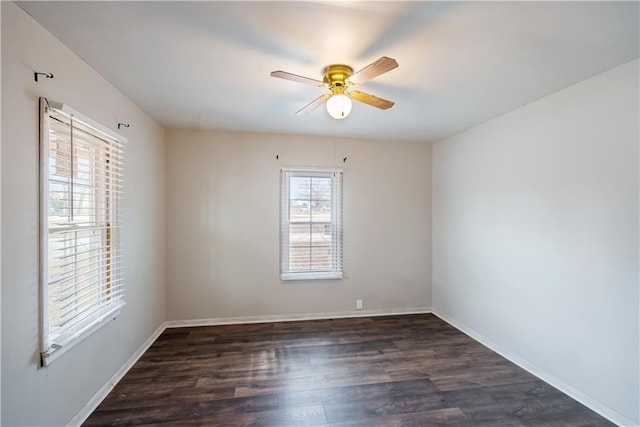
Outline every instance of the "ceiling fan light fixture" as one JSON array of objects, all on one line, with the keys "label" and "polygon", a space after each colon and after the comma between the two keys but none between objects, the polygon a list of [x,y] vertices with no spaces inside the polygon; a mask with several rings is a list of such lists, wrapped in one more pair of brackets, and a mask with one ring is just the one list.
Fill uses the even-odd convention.
[{"label": "ceiling fan light fixture", "polygon": [[335,94],[329,98],[326,104],[327,111],[331,117],[338,120],[343,119],[349,115],[351,111],[352,107],[352,101],[347,95],[343,94]]}]

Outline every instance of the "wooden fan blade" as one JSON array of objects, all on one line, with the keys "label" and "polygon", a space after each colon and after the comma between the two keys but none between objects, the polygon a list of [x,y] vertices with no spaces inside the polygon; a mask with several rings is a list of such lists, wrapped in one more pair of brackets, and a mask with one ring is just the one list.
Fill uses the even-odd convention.
[{"label": "wooden fan blade", "polygon": [[273,77],[280,78],[297,82],[305,84],[308,84],[320,87],[324,85],[324,82],[314,79],[282,71],[274,71],[269,74]]},{"label": "wooden fan blade", "polygon": [[347,81],[354,85],[361,84],[398,67],[396,60],[388,57],[381,57],[381,58],[350,76]]},{"label": "wooden fan blade", "polygon": [[303,114],[306,115],[310,114],[312,112],[327,101],[331,96],[331,94],[324,94],[317,98],[295,113],[297,115]]},{"label": "wooden fan blade", "polygon": [[348,91],[347,94],[352,98],[358,101],[372,106],[381,109],[386,109],[391,108],[394,104],[394,102],[366,93],[357,91]]}]

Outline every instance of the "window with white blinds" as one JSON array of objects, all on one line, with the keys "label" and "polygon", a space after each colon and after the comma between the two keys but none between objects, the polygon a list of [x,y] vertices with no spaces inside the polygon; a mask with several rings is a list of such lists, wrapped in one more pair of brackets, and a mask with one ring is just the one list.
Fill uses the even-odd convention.
[{"label": "window with white blinds", "polygon": [[342,278],[342,171],[338,169],[303,169],[287,168],[281,170],[281,280],[337,279]]},{"label": "window with white blinds", "polygon": [[41,169],[41,243],[40,263],[41,279],[41,346],[42,364],[46,365],[104,324],[115,317],[124,303],[119,207],[122,194],[122,161],[124,138],[87,118],[65,105],[51,102],[41,97],[40,165]]}]

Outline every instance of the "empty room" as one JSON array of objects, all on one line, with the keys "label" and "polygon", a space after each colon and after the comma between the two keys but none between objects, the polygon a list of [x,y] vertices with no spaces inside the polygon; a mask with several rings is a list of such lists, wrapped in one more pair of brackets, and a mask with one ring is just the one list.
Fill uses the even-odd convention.
[{"label": "empty room", "polygon": [[53,1],[0,1],[1,43],[0,248],[0,426],[198,426],[640,426],[640,3],[636,1],[424,1],[258,1]]}]

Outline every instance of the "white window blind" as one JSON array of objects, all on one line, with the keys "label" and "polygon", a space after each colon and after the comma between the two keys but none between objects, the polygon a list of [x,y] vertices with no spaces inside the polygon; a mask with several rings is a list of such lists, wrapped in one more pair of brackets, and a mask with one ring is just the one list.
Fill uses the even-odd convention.
[{"label": "white window blind", "polygon": [[124,300],[119,206],[122,194],[122,161],[124,138],[87,118],[65,105],[51,102],[41,97],[41,133],[40,137],[41,187],[41,240],[40,244],[41,298],[41,352],[43,365],[50,363],[71,347],[117,315]]},{"label": "white window blind", "polygon": [[306,169],[286,168],[281,170],[281,280],[342,279],[342,171],[338,169]]}]

